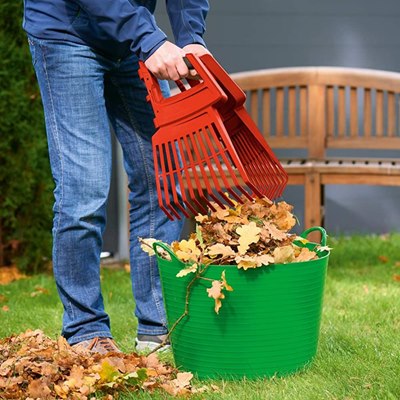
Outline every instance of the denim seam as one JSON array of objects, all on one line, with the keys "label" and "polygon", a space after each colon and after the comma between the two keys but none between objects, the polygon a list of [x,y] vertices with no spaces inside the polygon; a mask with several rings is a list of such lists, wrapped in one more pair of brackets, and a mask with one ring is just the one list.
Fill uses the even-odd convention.
[{"label": "denim seam", "polygon": [[[139,146],[141,150],[141,154],[143,161],[149,192],[150,216],[149,237],[153,237],[155,229],[155,210],[153,198],[154,198],[154,193],[148,171],[148,166],[145,160],[143,146],[142,141],[140,137],[137,133],[140,129],[136,125],[133,118],[123,93],[120,89],[118,82],[112,78],[111,79],[117,88],[130,121],[136,133]],[[150,260],[150,274],[152,295],[154,299],[159,317],[162,322],[163,326],[166,326],[166,320],[164,316],[163,308],[163,304],[157,299],[155,287],[154,282],[154,263],[152,257]]]},{"label": "denim seam", "polygon": [[139,335],[145,334],[152,335],[162,335],[167,333],[168,332],[166,328],[162,329],[152,329],[152,330],[144,328],[145,329],[141,328],[137,331],[138,336]]},{"label": "denim seam", "polygon": [[[43,68],[46,80],[46,84],[48,92],[50,102],[51,106],[52,114],[50,121],[52,128],[52,135],[53,135],[58,156],[60,168],[60,197],[58,211],[58,219],[54,223],[54,233],[53,237],[54,249],[54,254],[58,254],[58,248],[56,244],[57,243],[56,238],[59,232],[59,228],[61,223],[61,213],[63,202],[64,186],[63,188],[64,172],[63,163],[60,142],[60,138],[57,123],[55,117],[56,113],[55,112],[54,103],[50,84],[50,80],[48,76],[46,58],[45,52],[45,48],[39,41],[38,43],[42,50],[43,64]],[[69,306],[73,319],[74,315],[73,308],[69,300]]]}]

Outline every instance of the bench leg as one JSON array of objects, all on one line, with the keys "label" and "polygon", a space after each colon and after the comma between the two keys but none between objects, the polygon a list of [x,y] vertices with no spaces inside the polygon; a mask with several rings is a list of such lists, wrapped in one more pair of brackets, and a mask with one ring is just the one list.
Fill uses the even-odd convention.
[{"label": "bench leg", "polygon": [[[321,198],[323,193],[321,185],[320,176],[318,173],[312,172],[314,173],[307,174],[305,178],[305,222],[304,220],[305,229],[315,226],[322,226],[322,205]],[[319,234],[315,232],[310,234],[309,241],[319,242]]]}]

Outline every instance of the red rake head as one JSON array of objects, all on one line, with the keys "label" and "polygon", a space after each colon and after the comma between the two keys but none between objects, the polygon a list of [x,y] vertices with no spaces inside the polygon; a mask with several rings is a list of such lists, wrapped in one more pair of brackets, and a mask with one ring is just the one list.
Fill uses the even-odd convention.
[{"label": "red rake head", "polygon": [[[156,183],[160,208],[172,219],[199,213],[207,214],[206,206],[213,210],[213,201],[222,207],[235,205],[231,199],[242,202],[242,195],[248,198],[267,196],[272,199],[281,194],[287,182],[287,175],[247,113],[243,108],[244,94],[215,61],[209,55],[204,60],[210,63],[212,73],[195,57],[188,54],[188,58],[204,80],[181,93],[168,99],[163,99],[158,85],[141,64],[141,73],[149,92],[149,97],[156,114],[155,123],[159,128],[153,138],[154,165],[158,179]],[[223,85],[223,90],[218,83]]]}]

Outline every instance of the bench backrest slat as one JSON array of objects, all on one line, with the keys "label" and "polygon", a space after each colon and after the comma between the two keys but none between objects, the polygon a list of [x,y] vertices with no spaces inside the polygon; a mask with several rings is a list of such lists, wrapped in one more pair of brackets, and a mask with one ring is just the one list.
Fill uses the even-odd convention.
[{"label": "bench backrest slat", "polygon": [[400,73],[364,69],[319,67],[299,67],[297,68],[282,68],[245,72],[231,75],[248,95],[251,100],[246,103],[250,113],[272,148],[300,148],[307,149],[309,158],[323,159],[326,149],[383,149],[400,150]]}]

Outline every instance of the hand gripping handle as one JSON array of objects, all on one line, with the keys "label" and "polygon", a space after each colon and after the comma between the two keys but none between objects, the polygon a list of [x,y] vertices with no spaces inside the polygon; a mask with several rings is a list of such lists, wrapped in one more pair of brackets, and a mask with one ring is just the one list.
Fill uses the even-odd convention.
[{"label": "hand gripping handle", "polygon": [[[202,81],[193,85],[188,89],[184,91],[183,84],[178,84],[183,91],[166,99],[162,94],[158,80],[154,76],[147,68],[144,63],[140,60],[139,76],[144,82],[148,92],[148,100],[150,101],[156,116],[156,125],[159,125],[170,122],[171,119],[175,120],[188,115],[194,111],[218,102],[227,100],[227,96],[216,80],[199,58],[192,54],[187,54],[186,57],[191,66],[196,70]],[[203,91],[203,95],[196,95]],[[185,104],[188,99],[189,103]]]}]

